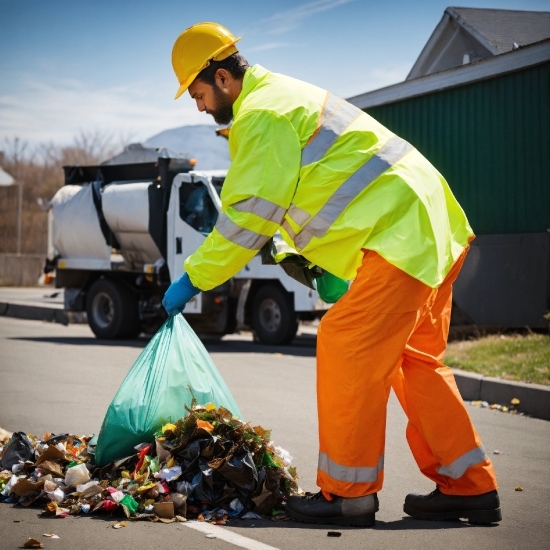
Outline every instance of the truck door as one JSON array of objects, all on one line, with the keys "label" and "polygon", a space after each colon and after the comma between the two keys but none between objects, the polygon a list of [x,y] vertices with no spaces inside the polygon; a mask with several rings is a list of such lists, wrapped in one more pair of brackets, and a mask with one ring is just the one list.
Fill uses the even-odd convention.
[{"label": "truck door", "polygon": [[[220,200],[207,179],[192,172],[178,175],[173,180],[167,217],[167,252],[168,266],[172,282],[181,276],[184,270],[183,265],[184,260],[197,249],[212,230],[216,222],[221,206]],[[185,307],[185,313],[202,313],[202,293],[200,293]]]}]

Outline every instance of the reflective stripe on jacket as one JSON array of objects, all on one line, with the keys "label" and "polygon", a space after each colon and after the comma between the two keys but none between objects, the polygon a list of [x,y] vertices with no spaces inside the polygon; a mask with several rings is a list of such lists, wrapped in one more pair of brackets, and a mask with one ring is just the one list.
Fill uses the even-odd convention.
[{"label": "reflective stripe on jacket", "polygon": [[417,150],[356,107],[326,91],[309,84],[268,71],[257,65],[246,71],[241,92],[233,106],[234,120],[228,139],[232,162],[221,193],[222,213],[214,229],[197,251],[185,261],[185,268],[195,286],[206,291],[221,284],[241,270],[278,229],[287,243],[313,263],[344,279],[353,280],[363,257],[362,249],[373,249],[392,264],[431,287],[437,287],[443,280],[471,237],[472,232],[464,213],[441,175]]}]

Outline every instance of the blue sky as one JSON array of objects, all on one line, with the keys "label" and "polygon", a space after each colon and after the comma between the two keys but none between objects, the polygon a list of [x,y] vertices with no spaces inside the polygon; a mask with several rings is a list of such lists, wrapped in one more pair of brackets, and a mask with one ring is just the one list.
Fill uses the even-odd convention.
[{"label": "blue sky", "polygon": [[[0,141],[17,136],[33,145],[45,141],[68,144],[78,131],[103,131],[140,140],[166,129],[188,124],[212,124],[211,116],[199,113],[187,94],[177,101],[172,100],[178,86],[171,65],[171,49],[176,38],[188,26],[201,21],[217,21],[241,37],[240,49],[251,64],[258,63],[269,69],[311,82],[343,97],[348,97],[404,80],[407,74],[450,2],[441,0],[388,0],[384,2],[365,0],[292,0],[264,1],[238,0],[231,2],[215,0],[147,0],[0,0]],[[478,0],[471,2],[460,0],[459,6],[550,11],[550,0]]]}]

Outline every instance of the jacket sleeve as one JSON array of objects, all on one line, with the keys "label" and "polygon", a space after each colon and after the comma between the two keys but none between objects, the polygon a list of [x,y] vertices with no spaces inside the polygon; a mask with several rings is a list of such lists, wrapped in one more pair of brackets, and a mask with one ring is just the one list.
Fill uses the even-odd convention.
[{"label": "jacket sleeve", "polygon": [[184,261],[184,266],[193,285],[202,290],[210,290],[225,282],[237,273],[251,260],[278,229],[294,195],[300,171],[301,153],[299,138],[287,118],[268,110],[257,110],[246,113],[233,124],[230,134],[229,143],[232,160],[221,194],[222,212],[213,230],[198,249]]}]

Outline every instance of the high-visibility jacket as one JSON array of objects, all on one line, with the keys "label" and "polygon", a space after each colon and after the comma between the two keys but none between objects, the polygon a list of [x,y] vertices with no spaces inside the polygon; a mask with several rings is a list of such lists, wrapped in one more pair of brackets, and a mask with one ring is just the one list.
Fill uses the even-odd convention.
[{"label": "high-visibility jacket", "polygon": [[186,259],[184,266],[193,284],[202,290],[209,290],[223,283],[243,268],[278,229],[287,243],[314,264],[344,279],[353,280],[363,257],[362,249],[374,250],[389,262],[432,288],[440,285],[473,234],[466,217],[440,173],[412,146],[355,106],[315,86],[275,73],[256,65],[246,70],[241,91],[233,106],[234,121],[229,136],[229,147],[232,160],[221,194],[222,212],[213,230],[193,255]]}]

